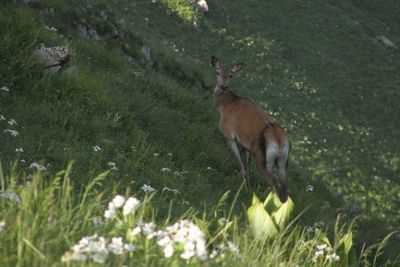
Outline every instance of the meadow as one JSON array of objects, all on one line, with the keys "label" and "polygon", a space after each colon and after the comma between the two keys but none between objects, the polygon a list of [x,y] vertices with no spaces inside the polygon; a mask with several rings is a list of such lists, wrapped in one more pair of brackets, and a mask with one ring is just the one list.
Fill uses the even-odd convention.
[{"label": "meadow", "polygon": [[[108,265],[113,266],[346,266],[399,265],[400,179],[399,107],[400,57],[398,48],[384,44],[382,36],[400,45],[399,4],[395,1],[292,1],[289,5],[276,1],[209,1],[210,12],[203,14],[193,10],[189,0],[134,1],[80,1],[38,0],[29,5],[18,1],[5,1],[0,4],[0,206],[0,266]],[[243,189],[233,157],[218,129],[218,114],[211,100],[216,74],[209,63],[211,54],[220,57],[226,66],[243,61],[246,67],[231,83],[236,92],[253,100],[277,120],[290,134],[293,146],[289,167],[289,182],[294,208],[288,214],[290,221],[271,238],[257,240],[247,209],[258,206],[258,213],[268,217],[254,199],[253,194],[264,200],[271,191],[251,162],[247,165],[251,186],[250,190]],[[68,62],[58,73],[47,73],[31,52],[42,43],[48,46],[67,45],[74,51]],[[190,244],[172,239],[180,230],[195,237]],[[82,27],[95,29],[99,38],[82,31]]]}]

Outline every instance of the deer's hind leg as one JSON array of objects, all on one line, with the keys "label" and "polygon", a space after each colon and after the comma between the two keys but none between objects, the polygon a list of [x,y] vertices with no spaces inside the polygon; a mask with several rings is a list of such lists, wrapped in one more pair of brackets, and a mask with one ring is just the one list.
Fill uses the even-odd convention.
[{"label": "deer's hind leg", "polygon": [[241,154],[241,152],[238,145],[236,141],[232,140],[228,140],[228,144],[232,151],[236,161],[240,169],[240,175],[243,180],[246,180],[246,173],[245,166],[244,166]]}]

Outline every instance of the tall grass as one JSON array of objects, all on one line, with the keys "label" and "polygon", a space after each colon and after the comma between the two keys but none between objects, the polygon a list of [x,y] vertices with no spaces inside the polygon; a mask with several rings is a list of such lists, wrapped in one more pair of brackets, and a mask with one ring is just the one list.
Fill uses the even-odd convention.
[{"label": "tall grass", "polygon": [[[160,220],[155,217],[158,202],[153,193],[144,195],[139,192],[126,192],[125,197],[133,196],[137,201],[129,210],[122,213],[122,207],[126,200],[117,205],[118,200],[110,190],[99,190],[108,173],[102,173],[83,186],[79,190],[75,190],[70,178],[73,174],[71,162],[66,169],[53,175],[36,172],[31,178],[18,171],[18,167],[14,164],[11,173],[7,176],[0,170],[0,202],[2,227],[0,231],[0,266],[33,266],[76,265],[141,266],[306,266],[357,266],[329,257],[340,248],[341,241],[346,234],[342,231],[335,231],[333,238],[329,242],[327,229],[309,229],[294,221],[272,238],[255,238],[252,229],[239,217],[220,218],[218,212],[200,213],[190,209],[174,219],[168,215]],[[185,238],[172,243],[173,252],[168,255],[162,241],[167,235],[166,231],[184,231],[188,234],[197,233],[195,239]],[[363,260],[364,266],[375,264],[376,259],[369,263],[366,251],[358,259]],[[196,244],[197,252],[192,255],[187,250],[188,242]],[[225,193],[213,210],[218,211],[220,205],[227,205]],[[116,213],[112,216],[105,216],[105,210],[115,209]],[[177,238],[178,232],[170,232],[170,239]],[[198,252],[203,241],[205,246],[205,252]],[[103,247],[99,248],[99,240],[103,240]],[[350,227],[345,233],[353,232]],[[170,209],[174,208],[172,198]]]}]

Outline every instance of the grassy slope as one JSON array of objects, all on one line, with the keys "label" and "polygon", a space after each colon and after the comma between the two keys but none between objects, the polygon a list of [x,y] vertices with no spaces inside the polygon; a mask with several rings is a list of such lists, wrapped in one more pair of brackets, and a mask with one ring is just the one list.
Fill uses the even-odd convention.
[{"label": "grassy slope", "polygon": [[[307,225],[319,220],[331,223],[337,210],[343,210],[351,217],[353,213],[365,214],[368,219],[359,230],[370,234],[361,236],[360,242],[374,242],[388,232],[398,228],[399,215],[397,211],[400,191],[398,172],[399,158],[399,143],[390,140],[398,140],[399,122],[393,116],[399,114],[397,85],[399,81],[399,51],[384,46],[374,37],[383,34],[398,43],[399,37],[396,3],[388,10],[373,3],[363,4],[332,1],[321,3],[298,1],[285,6],[278,1],[210,2],[210,12],[201,19],[203,31],[198,32],[175,15],[167,15],[166,10],[158,3],[122,1],[114,6],[106,2],[98,3],[95,13],[105,9],[114,24],[125,18],[125,26],[118,24],[123,35],[120,39],[99,43],[80,39],[71,22],[82,16],[91,19],[90,14],[77,12],[78,2],[70,2],[67,6],[56,1],[39,1],[42,7],[35,9],[11,6],[0,11],[2,25],[0,42],[2,47],[0,84],[9,86],[11,93],[0,92],[0,114],[17,120],[20,137],[12,138],[2,132],[8,127],[5,121],[1,121],[0,149],[2,161],[8,164],[16,158],[24,158],[28,163],[20,166],[29,173],[29,163],[36,160],[50,165],[49,171],[59,170],[68,160],[75,159],[74,177],[77,184],[107,168],[107,161],[115,161],[119,171],[111,173],[109,183],[116,181],[121,184],[120,191],[128,184],[135,191],[145,183],[160,189],[165,186],[181,190],[181,198],[197,208],[214,204],[225,190],[236,191],[240,184],[227,148],[216,127],[218,118],[212,104],[211,93],[194,89],[204,79],[211,87],[215,81],[209,65],[209,54],[220,56],[227,65],[241,60],[246,63],[245,71],[232,83],[238,92],[253,99],[276,117],[290,132],[294,145],[290,168],[292,191],[299,210],[311,204],[311,208],[302,218]],[[44,75],[30,53],[41,42],[49,45],[70,44],[75,54],[68,70],[58,75]],[[150,47],[157,72],[145,67],[132,67],[125,62],[120,47],[127,43],[130,47],[128,53],[144,62],[139,53],[142,42]],[[260,176],[251,169],[252,183],[258,194],[264,194],[266,189]],[[43,25],[56,26],[67,39],[45,30]],[[39,14],[41,9],[55,7],[57,16]],[[172,171],[189,172],[180,176],[159,171],[163,167],[170,167]],[[239,201],[248,204],[251,192],[243,192]],[[385,225],[385,229],[369,230],[368,223]],[[314,193],[304,193],[308,182],[316,187]],[[24,147],[24,156],[17,156],[14,151],[16,147]],[[160,213],[169,201],[160,196]],[[101,153],[93,153],[92,146],[99,144],[103,149]],[[183,201],[178,204],[183,210],[188,207]],[[214,171],[206,171],[209,165]]]}]

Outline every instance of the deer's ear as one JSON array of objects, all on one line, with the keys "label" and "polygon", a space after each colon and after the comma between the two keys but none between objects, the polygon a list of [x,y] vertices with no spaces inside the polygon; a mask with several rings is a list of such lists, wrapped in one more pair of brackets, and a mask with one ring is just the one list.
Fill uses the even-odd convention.
[{"label": "deer's ear", "polygon": [[214,68],[218,69],[220,68],[219,59],[216,57],[215,56],[211,56],[211,63],[214,67]]},{"label": "deer's ear", "polygon": [[241,63],[234,65],[231,70],[231,73],[234,74],[238,73],[239,72],[243,69],[244,65],[244,63]]}]

